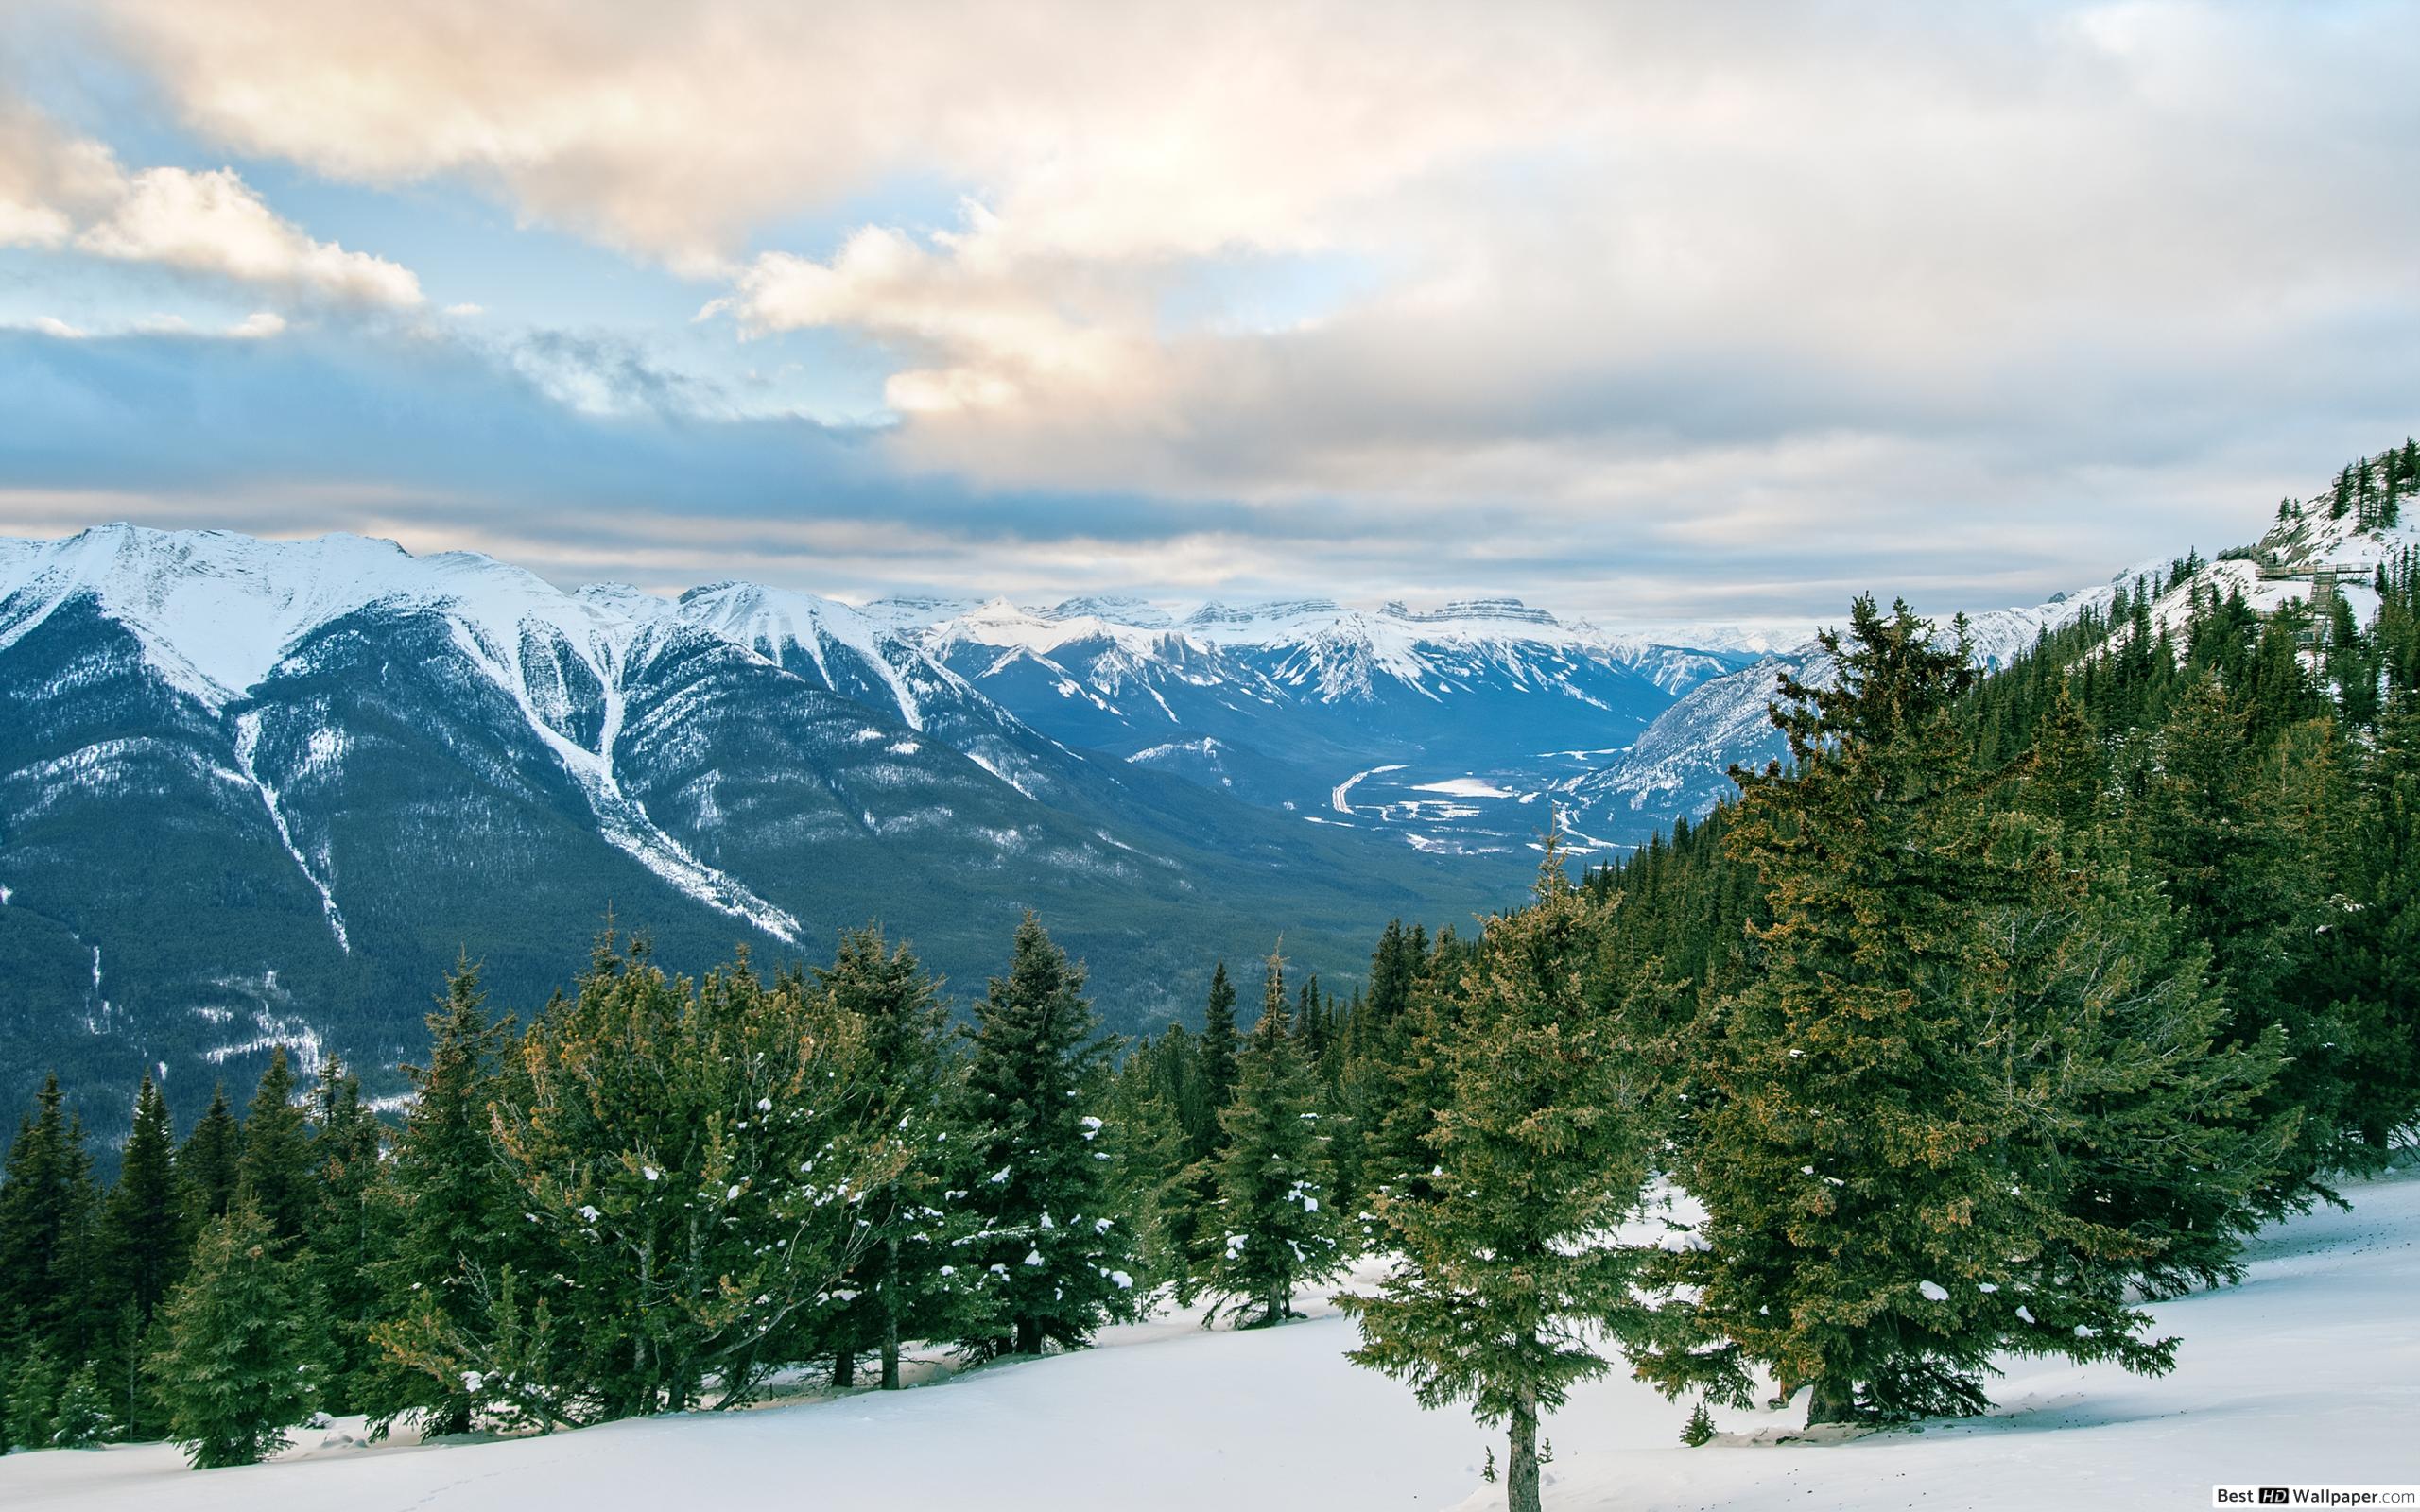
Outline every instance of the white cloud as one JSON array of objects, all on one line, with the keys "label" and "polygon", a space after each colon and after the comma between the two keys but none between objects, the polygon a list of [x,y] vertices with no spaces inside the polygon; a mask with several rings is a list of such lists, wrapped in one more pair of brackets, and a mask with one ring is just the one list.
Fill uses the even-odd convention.
[{"label": "white cloud", "polygon": [[131,175],[126,192],[108,215],[78,234],[76,247],[94,255],[123,261],[152,263],[253,285],[285,288],[307,298],[365,306],[410,307],[423,301],[417,277],[395,263],[313,239],[271,210],[233,170],[196,171],[157,166]]},{"label": "white cloud", "polygon": [[[2420,376],[2420,200],[2391,190],[2420,176],[2420,34],[2392,8],[2239,7],[2163,0],[1967,9],[1919,3],[1722,8],[1512,0],[1502,5],[1057,0],[814,9],[725,0],[671,8],[628,0],[389,0],[375,26],[318,0],[81,0],[104,19],[90,34],[147,70],[179,119],[213,146],[377,185],[451,176],[540,222],[726,283],[712,309],[747,335],[811,328],[852,335],[887,354],[895,458],[997,483],[1399,510],[1406,538],[1462,538],[1485,513],[1525,540],[1644,541],[1690,521],[1674,552],[1822,521],[1866,542],[1972,528],[1978,554],[2052,540],[2072,569],[2125,558],[2113,523],[2131,487],[2171,525],[2213,502],[2178,458],[2244,449],[2265,470],[2406,404]],[[60,198],[0,180],[0,227],[57,240]],[[833,245],[783,239],[807,214],[906,200]],[[1282,319],[1228,318],[1249,298],[1291,285]],[[613,394],[540,379],[577,406],[609,408]],[[928,227],[934,186],[962,202]]]},{"label": "white cloud", "polygon": [[68,248],[103,259],[160,266],[318,303],[406,309],[422,302],[417,276],[393,262],[315,239],[273,212],[232,169],[199,171],[163,165],[127,173],[104,145],[65,133],[29,109],[0,103],[0,245]]}]

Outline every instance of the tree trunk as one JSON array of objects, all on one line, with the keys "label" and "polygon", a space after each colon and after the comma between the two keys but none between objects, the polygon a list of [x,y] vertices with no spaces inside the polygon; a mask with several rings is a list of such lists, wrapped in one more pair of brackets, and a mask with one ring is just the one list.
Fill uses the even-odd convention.
[{"label": "tree trunk", "polygon": [[1042,1334],[1038,1319],[1028,1316],[1020,1316],[1015,1320],[1013,1352],[1022,1355],[1039,1355],[1042,1351]]},{"label": "tree trunk", "polygon": [[832,1386],[844,1389],[853,1386],[855,1378],[854,1350],[844,1347],[836,1349],[831,1380]]},{"label": "tree trunk", "polygon": [[1508,1512],[1541,1512],[1540,1471],[1537,1456],[1537,1403],[1533,1392],[1525,1389],[1517,1393],[1511,1419],[1510,1445],[1506,1477]]},{"label": "tree trunk", "polygon": [[1856,1421],[1854,1383],[1840,1377],[1828,1375],[1815,1379],[1807,1414],[1807,1427]]},{"label": "tree trunk", "polygon": [[896,1390],[900,1388],[899,1285],[899,1240],[894,1236],[887,1240],[883,1296],[884,1301],[884,1324],[881,1349],[881,1390]]}]

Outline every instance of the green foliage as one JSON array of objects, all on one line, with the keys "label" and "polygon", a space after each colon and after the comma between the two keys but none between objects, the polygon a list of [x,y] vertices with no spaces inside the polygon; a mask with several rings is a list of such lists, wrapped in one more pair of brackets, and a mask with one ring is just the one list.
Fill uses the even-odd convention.
[{"label": "green foliage", "polygon": [[1695,1405],[1680,1435],[1682,1443],[1689,1447],[1701,1447],[1714,1438],[1717,1429],[1705,1401],[1701,1399]]},{"label": "green foliage", "polygon": [[88,1360],[69,1377],[60,1396],[48,1443],[52,1448],[81,1449],[96,1447],[112,1439],[119,1428],[112,1418],[108,1396],[101,1385],[95,1365]]},{"label": "green foliage", "polygon": [[1409,1382],[1424,1407],[1466,1400],[1481,1421],[1511,1423],[1508,1472],[1512,1505],[1536,1506],[1539,1458],[1534,1436],[1540,1413],[1562,1405],[1571,1386],[1609,1369],[1595,1342],[1601,1330],[1626,1349],[1640,1337],[1645,1319],[1631,1298],[1640,1253],[1616,1240],[1616,1225],[1639,1209],[1659,1140],[1652,1047],[1625,1035],[1622,1015],[1607,1011],[1595,958],[1611,909],[1567,881],[1559,845],[1549,844],[1532,907],[1492,919],[1456,983],[1462,1011],[1438,1021],[1443,1038],[1426,1051],[1449,1086],[1429,1140],[1437,1166],[1423,1189],[1392,1192],[1378,1200],[1385,1246],[1400,1257],[1375,1294],[1339,1297],[1359,1324],[1364,1341],[1352,1359]]},{"label": "green foliage", "polygon": [[1216,1249],[1204,1278],[1208,1293],[1232,1302],[1237,1314],[1256,1306],[1260,1326],[1288,1318],[1295,1291],[1335,1274],[1342,1265],[1337,1214],[1329,1205],[1315,1082],[1295,1037],[1288,1033],[1283,964],[1274,954],[1267,960],[1262,1014],[1240,1057],[1236,1090],[1219,1118],[1226,1139],[1217,1168]]},{"label": "green foliage", "polygon": [[[792,975],[767,984],[742,956],[696,984],[666,974],[639,941],[619,952],[609,935],[573,994],[538,1016],[521,1045],[527,1087],[496,1107],[497,1147],[529,1257],[492,1277],[476,1316],[423,1368],[475,1376],[501,1402],[528,1417],[578,1423],[693,1406],[714,1383],[725,1406],[749,1400],[770,1368],[802,1356],[838,1306],[839,1280],[868,1256],[874,1233],[859,1211],[903,1177],[910,1150],[890,1137],[888,1093],[870,1056],[866,1022]],[[545,1337],[535,1369],[528,1350]]]},{"label": "green foliage", "polygon": [[511,1022],[493,1020],[486,1009],[477,967],[459,962],[427,1023],[433,1040],[426,1067],[405,1067],[415,1092],[376,1197],[396,1238],[374,1267],[383,1318],[369,1331],[385,1362],[380,1417],[418,1412],[433,1433],[461,1433],[470,1428],[474,1395],[450,1362],[461,1350],[445,1341],[465,1338],[482,1316],[520,1248],[523,1233],[512,1186],[493,1138],[492,1107],[522,1092],[508,1055]]},{"label": "green foliage", "polygon": [[58,1365],[46,1346],[37,1342],[17,1361],[6,1379],[5,1418],[0,1423],[6,1429],[4,1447],[37,1449],[48,1446],[54,1429],[60,1386]]},{"label": "green foliage", "polygon": [[306,1417],[314,1405],[312,1315],[292,1263],[281,1254],[274,1229],[249,1196],[240,1194],[226,1213],[206,1223],[196,1245],[191,1272],[166,1302],[167,1346],[152,1362],[152,1371],[169,1415],[169,1431],[196,1469],[255,1463],[286,1445],[288,1430]]},{"label": "green foliage", "polygon": [[1017,931],[1008,975],[993,978],[975,1014],[964,1117],[977,1156],[965,1201],[981,1225],[966,1251],[978,1272],[992,1321],[962,1337],[977,1355],[1038,1354],[1049,1341],[1076,1349],[1132,1304],[1132,1243],[1111,1211],[1107,1150],[1094,1147],[1105,1121],[1086,1111],[1085,1099],[1106,1092],[1103,1064],[1107,1050],[1082,989],[1084,976],[1028,913]]}]

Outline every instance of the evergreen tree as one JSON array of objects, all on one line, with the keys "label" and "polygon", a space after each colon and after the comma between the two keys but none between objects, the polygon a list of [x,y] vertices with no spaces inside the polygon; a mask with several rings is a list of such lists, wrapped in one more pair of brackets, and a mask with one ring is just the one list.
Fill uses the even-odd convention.
[{"label": "evergreen tree", "polygon": [[189,1248],[207,1220],[224,1213],[231,1205],[238,1187],[243,1149],[242,1130],[227,1101],[224,1085],[215,1085],[212,1101],[179,1153],[176,1165],[184,1193],[182,1204],[186,1225],[185,1246]]},{"label": "evergreen tree", "polygon": [[815,973],[834,1007],[862,1025],[877,1106],[873,1119],[882,1126],[897,1174],[857,1204],[865,1255],[843,1284],[854,1295],[824,1324],[838,1385],[852,1384],[855,1358],[870,1349],[878,1353],[882,1389],[898,1389],[901,1338],[948,1336],[961,1325],[971,1284],[955,1262],[968,1225],[943,1194],[962,1162],[964,1139],[954,1130],[955,1063],[946,1047],[947,1017],[934,983],[906,946],[889,947],[878,925],[843,936],[833,965]]},{"label": "evergreen tree", "polygon": [[426,1021],[433,1040],[426,1067],[404,1066],[415,1093],[399,1133],[380,1193],[395,1240],[376,1274],[386,1322],[371,1331],[389,1367],[379,1392],[390,1411],[418,1412],[433,1435],[460,1434],[470,1428],[474,1398],[459,1377],[411,1367],[401,1359],[397,1332],[409,1323],[417,1336],[458,1334],[470,1329],[512,1253],[519,1207],[493,1143],[490,1109],[507,1082],[510,1024],[489,1017],[476,967],[464,959],[448,977],[445,994]]},{"label": "evergreen tree", "polygon": [[1146,1067],[1132,1066],[1115,1079],[1107,1134],[1114,1204],[1132,1243],[1139,1291],[1184,1285],[1189,1276],[1190,1242],[1185,1179],[1189,1165],[1184,1129],[1173,1104],[1154,1083]]},{"label": "evergreen tree", "polygon": [[1249,1308],[1259,1308],[1258,1325],[1273,1325],[1290,1315],[1294,1292],[1335,1274],[1341,1266],[1335,1211],[1328,1206],[1315,1087],[1297,1043],[1288,1034],[1283,961],[1273,953],[1266,964],[1263,1010],[1240,1057],[1236,1092],[1219,1118],[1227,1141],[1218,1167],[1219,1247],[1208,1270],[1207,1290],[1233,1302],[1238,1316]]},{"label": "evergreen tree", "polygon": [[30,1450],[48,1447],[54,1428],[60,1385],[58,1365],[46,1345],[37,1341],[18,1360],[7,1382],[5,1426],[7,1446]]},{"label": "evergreen tree", "polygon": [[1201,1051],[1201,1080],[1208,1117],[1195,1133],[1194,1159],[1204,1159],[1215,1153],[1220,1139],[1216,1114],[1231,1099],[1237,1074],[1238,1035],[1235,1012],[1237,995],[1221,961],[1216,964],[1207,1000]]},{"label": "evergreen tree", "polygon": [[74,1262],[90,1198],[87,1160],[80,1147],[79,1127],[66,1116],[57,1075],[45,1077],[33,1117],[22,1120],[0,1177],[0,1338],[14,1336],[64,1345],[76,1331],[73,1306],[79,1280]]},{"label": "evergreen tree", "polygon": [[306,1116],[295,1093],[295,1075],[285,1045],[275,1046],[245,1117],[238,1179],[282,1245],[293,1246],[304,1238],[315,1198]]},{"label": "evergreen tree", "polygon": [[[1675,1175],[1706,1207],[1705,1247],[1654,1258],[1666,1300],[1638,1373],[1664,1387],[1745,1402],[1749,1361],[1770,1366],[1787,1393],[1812,1384],[1809,1422],[1979,1410],[1991,1353],[2000,1348],[2165,1370],[2175,1342],[2139,1337],[2150,1318],[2130,1305],[2126,1281],[2160,1254],[2170,1196],[2196,1188],[2195,1160],[2222,1155],[2220,1215],[2240,1229],[2243,1196],[2277,1130],[2248,1107],[2274,1066],[2273,1042],[2221,1056],[2212,1046],[2225,1014],[2155,899],[2101,875],[2046,821],[1982,802],[1952,715],[1973,678],[1963,639],[1945,645],[1902,604],[1885,617],[1865,598],[1852,609],[1850,644],[1825,636],[1841,674],[1829,690],[1787,681],[1773,719],[1789,737],[1797,770],[1749,774],[1730,850],[1760,872],[1772,920],[1751,931],[1763,968],[1700,1019],[1692,1033],[1703,1083]],[[2087,1155],[2106,1140],[2146,1167],[2123,1172]]]},{"label": "evergreen tree", "polygon": [[96,1447],[109,1441],[118,1431],[112,1418],[108,1395],[101,1385],[95,1365],[88,1360],[69,1377],[60,1394],[48,1442],[55,1449],[80,1449]]},{"label": "evergreen tree", "polygon": [[1482,1422],[1508,1424],[1507,1495],[1510,1512],[1538,1512],[1540,1414],[1562,1405],[1571,1386],[1608,1370],[1591,1337],[1600,1328],[1621,1342],[1639,1333],[1639,1310],[1630,1299],[1637,1255],[1612,1241],[1617,1223],[1639,1207],[1655,1149],[1653,1044],[1636,1041],[1600,1001],[1593,958],[1612,905],[1591,901],[1565,877],[1560,843],[1550,843],[1532,908],[1491,920],[1459,984],[1466,1003],[1440,1053],[1451,1091],[1431,1137],[1438,1171],[1426,1196],[1391,1194],[1379,1200],[1387,1245],[1401,1257],[1375,1295],[1339,1298],[1360,1324],[1364,1344],[1350,1358],[1409,1383],[1423,1407],[1467,1400]]},{"label": "evergreen tree", "polygon": [[358,1081],[333,1054],[324,1060],[313,1101],[310,1156],[314,1167],[302,1260],[309,1285],[328,1327],[323,1402],[333,1412],[353,1412],[366,1405],[365,1392],[373,1391],[378,1352],[369,1333],[382,1313],[378,1275],[388,1248],[383,1218],[391,1209],[379,1198],[381,1134],[377,1120],[362,1100]]},{"label": "evergreen tree", "polygon": [[979,1355],[1039,1354],[1050,1341],[1077,1349],[1130,1304],[1132,1245],[1111,1214],[1106,1173],[1090,1138],[1100,1123],[1085,1110],[1082,1100],[1098,1090],[1105,1049],[1082,989],[1083,969],[1070,962],[1028,912],[1016,934],[1008,975],[991,979],[985,999],[977,1005],[966,1089],[968,1131],[977,1156],[968,1202],[988,1239],[970,1247],[983,1274],[997,1322],[963,1340]]},{"label": "evergreen tree", "polygon": [[119,1178],[104,1203],[100,1223],[100,1263],[105,1278],[99,1300],[112,1312],[130,1305],[140,1325],[147,1325],[178,1278],[182,1265],[184,1230],[170,1115],[164,1096],[146,1074],[137,1093],[130,1137],[123,1150]]},{"label": "evergreen tree", "polygon": [[845,1298],[842,1279],[868,1256],[872,1229],[859,1222],[858,1203],[901,1178],[908,1154],[890,1138],[883,1086],[871,1064],[863,1023],[791,974],[767,985],[742,957],[696,983],[667,976],[641,940],[620,953],[607,936],[574,995],[549,1005],[522,1041],[525,1086],[495,1105],[496,1153],[512,1183],[514,1229],[527,1252],[468,1276],[466,1324],[418,1314],[379,1333],[390,1351],[436,1382],[462,1382],[485,1410],[540,1425],[750,1402],[772,1369],[805,1357]]},{"label": "evergreen tree", "polygon": [[313,1402],[309,1309],[268,1221],[247,1194],[240,1194],[227,1213],[209,1222],[197,1242],[190,1273],[166,1303],[167,1345],[152,1366],[170,1417],[170,1433],[196,1469],[255,1463],[285,1446],[289,1429],[309,1415]]}]

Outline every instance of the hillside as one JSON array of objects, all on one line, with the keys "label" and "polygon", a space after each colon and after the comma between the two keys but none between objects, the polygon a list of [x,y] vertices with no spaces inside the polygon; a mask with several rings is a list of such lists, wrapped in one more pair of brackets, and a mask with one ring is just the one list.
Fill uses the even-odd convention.
[{"label": "hillside", "polygon": [[[354,1425],[308,1431],[280,1463],[195,1474],[166,1444],[0,1458],[0,1502],[20,1512],[112,1512],[162,1505],[248,1512],[338,1505],[363,1512],[572,1507],[625,1512],[682,1504],[705,1485],[732,1504],[998,1508],[1002,1512],[1104,1512],[1144,1506],[1182,1512],[1501,1507],[1478,1473],[1492,1435],[1458,1412],[1420,1413],[1402,1387],[1345,1362],[1353,1326],[1317,1307],[1318,1317],[1275,1331],[1204,1332],[1181,1316],[1112,1332],[1096,1350],[987,1369],[900,1394],[863,1393],[737,1414],[660,1418],[513,1442],[359,1446]],[[2244,1283],[2157,1305],[2159,1322],[2186,1341],[2168,1378],[2006,1358],[1990,1417],[1824,1444],[1764,1442],[1797,1425],[1799,1412],[1719,1414],[1726,1436],[1696,1451],[1674,1441],[1685,1409],[1625,1379],[1584,1386],[1545,1430],[1555,1452],[1547,1496],[1558,1512],[1660,1512],[1740,1507],[2129,1508],[2205,1504],[2212,1483],[2317,1481],[2382,1484],[2420,1479],[2409,1434],[2420,1399],[2420,1175],[2353,1186],[2351,1213],[2325,1211],[2278,1226],[2256,1242]]]}]

